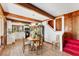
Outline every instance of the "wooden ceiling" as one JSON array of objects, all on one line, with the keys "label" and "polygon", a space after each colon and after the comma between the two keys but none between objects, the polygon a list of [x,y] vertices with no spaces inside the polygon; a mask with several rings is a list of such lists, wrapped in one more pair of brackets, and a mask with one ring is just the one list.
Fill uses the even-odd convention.
[{"label": "wooden ceiling", "polygon": [[30,3],[16,3],[16,5],[18,5],[22,7],[27,8],[34,11],[46,16],[52,19],[56,18],[55,17],[41,9],[35,6]]}]

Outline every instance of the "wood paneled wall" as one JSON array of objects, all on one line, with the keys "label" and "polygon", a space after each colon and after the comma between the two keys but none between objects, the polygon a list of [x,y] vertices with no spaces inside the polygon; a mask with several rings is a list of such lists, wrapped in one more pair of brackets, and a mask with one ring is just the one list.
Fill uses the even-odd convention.
[{"label": "wood paneled wall", "polygon": [[62,31],[62,18],[58,18],[60,19],[56,19],[56,31]]},{"label": "wood paneled wall", "polygon": [[54,28],[54,20],[50,20],[49,22],[48,20],[48,24],[53,28]]},{"label": "wood paneled wall", "polygon": [[1,42],[3,46],[4,44],[4,47],[7,43],[7,21],[3,13],[3,10],[1,4],[0,5],[0,20],[2,20],[1,24],[2,22],[1,26],[2,30],[0,31],[2,31],[1,35],[2,37]]},{"label": "wood paneled wall", "polygon": [[69,15],[65,15],[64,25],[65,27],[65,32],[72,32],[72,17],[69,17]]},{"label": "wood paneled wall", "polygon": [[75,38],[78,39],[79,39],[79,15],[75,16],[73,18],[73,33]]},{"label": "wood paneled wall", "polygon": [[65,17],[64,23],[65,27],[65,32],[72,32],[74,36],[74,38],[79,39],[79,11],[77,11],[67,14],[64,15]]}]

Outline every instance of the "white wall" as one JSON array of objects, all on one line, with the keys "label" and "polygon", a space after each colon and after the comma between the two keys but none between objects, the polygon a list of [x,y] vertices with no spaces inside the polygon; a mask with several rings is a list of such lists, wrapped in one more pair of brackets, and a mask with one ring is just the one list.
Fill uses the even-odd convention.
[{"label": "white wall", "polygon": [[45,22],[47,21],[43,22],[43,24],[45,28],[44,33],[45,31],[44,35],[45,33],[45,41],[52,43],[53,40],[53,42],[56,41],[56,37],[59,36],[58,40],[59,38],[60,50],[61,52],[62,50],[62,45],[63,47],[62,42],[62,35],[64,32],[64,16],[62,16],[58,18],[62,18],[62,31],[56,31],[56,21],[55,21],[57,18],[54,20],[54,29],[50,27],[51,26],[47,24],[49,23]]},{"label": "white wall", "polygon": [[45,37],[45,41],[52,43],[53,40],[54,42],[56,38],[55,35],[54,29],[50,27],[46,21],[44,22],[43,23],[45,29],[44,30]]},{"label": "white wall", "polygon": [[8,33],[8,31],[12,31],[12,22],[11,21],[7,21],[7,44],[11,44],[16,41],[15,40],[13,33],[12,35],[12,33]]},{"label": "white wall", "polygon": [[[64,51],[61,49],[63,49],[62,38],[62,36],[64,32],[64,16],[60,16],[60,17],[55,18],[55,29],[56,35],[60,36],[59,37],[60,49],[60,51]],[[62,31],[56,31],[56,19],[59,19],[57,18],[62,18]]]}]

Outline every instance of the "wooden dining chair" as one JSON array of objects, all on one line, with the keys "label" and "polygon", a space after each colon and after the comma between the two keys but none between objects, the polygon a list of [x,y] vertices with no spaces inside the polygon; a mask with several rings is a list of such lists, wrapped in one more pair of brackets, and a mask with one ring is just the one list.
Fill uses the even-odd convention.
[{"label": "wooden dining chair", "polygon": [[33,43],[33,48],[35,52],[36,50],[36,54],[38,54],[39,46],[40,41],[38,40],[34,40]]},{"label": "wooden dining chair", "polygon": [[26,39],[28,38],[24,38],[23,41],[23,54],[25,50],[26,45],[27,46],[28,46],[29,51],[30,50],[30,46],[31,42],[28,40]]},{"label": "wooden dining chair", "polygon": [[41,37],[39,37],[38,40],[34,41],[34,47],[36,51],[36,54],[38,54],[38,51],[41,50],[42,50],[43,45],[43,41]]}]

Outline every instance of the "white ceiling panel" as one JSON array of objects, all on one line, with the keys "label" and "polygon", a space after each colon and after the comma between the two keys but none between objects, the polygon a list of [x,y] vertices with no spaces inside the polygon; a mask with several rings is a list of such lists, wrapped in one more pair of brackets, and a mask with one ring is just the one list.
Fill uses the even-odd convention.
[{"label": "white ceiling panel", "polygon": [[[79,10],[79,3],[32,3],[32,4],[45,11],[54,16],[58,16],[68,13],[78,10]],[[41,20],[49,19],[49,18],[34,11],[21,7],[15,4],[9,3],[2,3],[2,6],[4,10],[5,11],[13,13],[19,15],[32,18],[34,19]]]},{"label": "white ceiling panel", "polygon": [[36,12],[22,7],[15,4],[9,3],[2,3],[3,10],[11,13],[23,16],[35,19],[40,20],[42,20],[49,19],[49,18],[40,14]]},{"label": "white ceiling panel", "polygon": [[79,10],[79,3],[31,3],[34,5],[45,11],[54,16],[58,16],[68,13],[78,10]]}]

